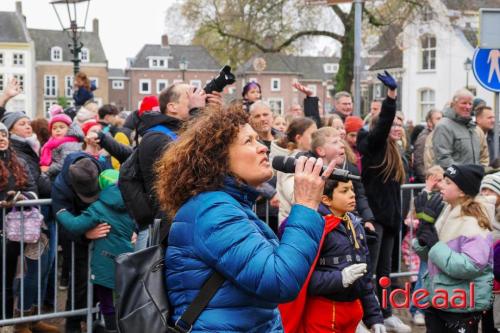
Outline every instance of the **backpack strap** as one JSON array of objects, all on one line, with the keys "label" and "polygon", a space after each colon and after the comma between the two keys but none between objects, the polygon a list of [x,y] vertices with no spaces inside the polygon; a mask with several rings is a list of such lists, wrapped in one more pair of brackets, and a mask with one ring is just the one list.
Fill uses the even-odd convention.
[{"label": "backpack strap", "polygon": [[191,332],[193,324],[198,318],[225,280],[225,278],[216,271],[206,280],[197,296],[196,297],[183,314],[175,323],[174,329],[180,333],[187,333]]},{"label": "backpack strap", "polygon": [[160,132],[169,136],[172,140],[176,140],[177,138],[177,134],[167,127],[161,124],[149,128],[146,132],[146,133],[153,132],[153,131]]}]

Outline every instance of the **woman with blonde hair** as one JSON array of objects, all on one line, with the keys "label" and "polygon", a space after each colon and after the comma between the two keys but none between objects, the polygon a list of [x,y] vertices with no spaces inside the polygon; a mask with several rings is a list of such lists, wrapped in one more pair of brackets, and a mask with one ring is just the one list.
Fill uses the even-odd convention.
[{"label": "woman with blonde hair", "polygon": [[323,165],[322,160],[302,157],[297,162],[294,187],[295,201],[288,218],[288,227],[280,242],[270,228],[256,216],[252,209],[258,194],[257,187],[272,177],[272,171],[267,154],[267,147],[259,142],[257,134],[248,123],[248,117],[241,104],[235,104],[225,110],[213,108],[203,112],[188,124],[158,162],[156,190],[159,204],[172,219],[165,259],[166,267],[166,284],[169,301],[172,307],[172,323],[186,324],[181,316],[199,293],[206,280],[218,277],[224,281],[201,314],[190,328],[192,332],[282,332],[283,328],[277,305],[296,298],[314,261],[324,230],[325,223],[317,211],[326,178],[333,172],[333,164],[329,165],[323,176],[319,175]]}]

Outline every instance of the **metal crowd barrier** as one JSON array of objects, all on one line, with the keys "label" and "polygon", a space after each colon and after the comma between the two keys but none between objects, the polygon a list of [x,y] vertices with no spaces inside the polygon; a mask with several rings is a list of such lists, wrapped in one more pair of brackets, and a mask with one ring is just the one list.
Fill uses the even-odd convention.
[{"label": "metal crowd barrier", "polygon": [[[2,245],[2,264],[1,301],[0,326],[11,325],[19,323],[58,318],[65,318],[75,316],[86,316],[87,328],[88,333],[92,332],[93,315],[98,312],[97,308],[93,306],[93,289],[90,277],[91,272],[90,267],[90,246],[87,265],[88,266],[87,289],[87,303],[85,308],[75,309],[75,244],[71,241],[71,265],[70,282],[71,286],[68,290],[70,291],[71,306],[69,310],[63,311],[58,311],[58,260],[57,247],[59,236],[59,227],[55,220],[55,236],[56,252],[53,264],[56,270],[53,281],[54,295],[53,303],[54,311],[49,313],[41,313],[43,302],[41,292],[42,288],[41,261],[38,259],[37,294],[37,304],[38,312],[32,315],[26,316],[20,310],[20,316],[15,318],[7,318],[6,313],[6,264],[7,260],[6,255],[6,245],[8,240],[4,229],[1,235]],[[407,184],[402,186],[401,191],[402,206],[400,211],[404,211],[404,203],[407,202],[409,211],[413,211],[413,201],[415,193],[423,188],[425,184]],[[25,285],[23,277],[25,274],[24,259],[21,265],[18,264],[19,270],[19,284],[17,302],[15,297],[14,303],[18,309],[24,309],[24,305]],[[41,211],[40,207],[51,205],[51,199],[42,199],[40,200],[27,200],[16,203],[15,207],[22,212],[28,207],[36,207]],[[401,271],[402,252],[400,249],[398,256],[397,272],[392,272],[390,276],[395,278],[400,277],[405,277],[417,275],[417,271]],[[265,220],[269,225],[270,219],[269,212],[270,210],[269,201],[265,201]],[[24,258],[24,241],[22,236],[20,244],[20,254],[19,258]],[[414,238],[414,229],[411,222],[408,226],[409,238]],[[399,248],[401,249],[404,236],[402,231],[399,232]],[[6,209],[2,209],[2,220],[5,226]],[[24,217],[21,224],[21,233],[24,237]],[[409,255],[416,255],[410,245],[409,250]],[[40,251],[40,243],[38,243],[38,250]]]},{"label": "metal crowd barrier", "polygon": [[[418,194],[425,186],[425,184],[405,184],[401,186],[401,204],[402,202],[401,211],[403,220],[403,224],[409,214],[413,214],[414,210],[414,200],[415,194]],[[402,254],[403,256],[402,246],[405,235],[403,232],[403,228],[401,228],[399,234],[399,247],[398,256],[397,271],[390,274],[390,277],[394,278],[401,277],[417,276],[419,271],[408,271],[404,272],[401,270]],[[407,232],[408,232],[410,236],[410,240],[415,238],[415,231],[413,227],[413,217],[411,217]],[[418,255],[414,252],[410,242],[409,247],[409,257]],[[407,212],[405,211],[405,207],[407,208]]]},{"label": "metal crowd barrier", "polygon": [[[88,260],[86,264],[88,268],[87,285],[87,300],[85,308],[75,308],[75,263],[75,247],[75,243],[71,241],[71,253],[70,278],[68,291],[71,305],[69,310],[62,311],[58,311],[58,250],[59,230],[57,221],[53,221],[55,229],[55,258],[53,263],[55,270],[53,285],[54,290],[53,311],[49,313],[41,313],[44,301],[41,294],[43,288],[42,283],[42,263],[39,257],[38,264],[36,304],[38,311],[31,315],[24,315],[24,299],[26,288],[24,279],[25,275],[25,270],[24,214],[21,214],[21,240],[19,244],[20,251],[16,266],[18,267],[14,281],[19,280],[19,285],[17,289],[13,288],[16,284],[14,282],[12,287],[14,298],[14,307],[19,310],[19,317],[7,318],[6,299],[7,278],[6,274],[7,264],[6,250],[7,242],[12,242],[7,237],[5,228],[6,224],[6,216],[8,212],[5,208],[2,211],[2,220],[3,222],[1,240],[2,254],[1,310],[0,317],[0,326],[12,325],[20,323],[59,318],[65,318],[75,316],[86,316],[87,330],[88,333],[92,333],[93,314],[98,312],[97,308],[93,306],[93,288],[90,277],[90,269],[91,247],[89,246]],[[37,208],[41,212],[41,206],[51,206],[51,199],[41,199],[39,200],[28,200],[17,202],[15,205],[19,212],[24,212],[27,207],[32,208]],[[38,254],[41,250],[41,245],[38,241]],[[50,238],[47,246],[50,247]],[[44,249],[49,252],[50,248]]]}]

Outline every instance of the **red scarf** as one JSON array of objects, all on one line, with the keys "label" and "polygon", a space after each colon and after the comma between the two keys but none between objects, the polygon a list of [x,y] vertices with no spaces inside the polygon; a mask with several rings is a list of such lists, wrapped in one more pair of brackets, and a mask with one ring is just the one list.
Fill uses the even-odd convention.
[{"label": "red scarf", "polygon": [[303,327],[303,318],[308,297],[307,292],[309,283],[320,255],[323,243],[326,235],[336,228],[343,220],[331,214],[324,217],[325,219],[325,228],[318,247],[318,252],[314,260],[304,284],[295,300],[288,303],[280,304],[278,307],[280,311],[283,325],[285,333],[296,333],[305,332],[305,327]]}]

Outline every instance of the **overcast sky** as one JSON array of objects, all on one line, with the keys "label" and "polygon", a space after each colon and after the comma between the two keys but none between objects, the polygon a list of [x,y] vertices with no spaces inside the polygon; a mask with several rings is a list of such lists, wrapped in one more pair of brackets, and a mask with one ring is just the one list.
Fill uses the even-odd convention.
[{"label": "overcast sky", "polygon": [[[109,63],[109,67],[116,68],[125,68],[126,58],[135,56],[142,46],[147,43],[159,44],[161,36],[165,31],[164,25],[166,9],[172,4],[174,0],[91,0],[87,22],[87,30],[92,30],[92,18],[99,18],[99,28],[101,40]],[[27,19],[28,28],[51,29],[60,29],[60,25],[49,0],[22,0],[23,12]],[[0,0],[0,11],[15,11],[15,0]]]}]

